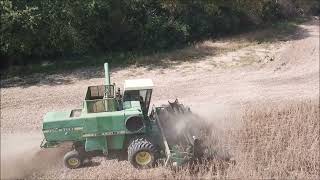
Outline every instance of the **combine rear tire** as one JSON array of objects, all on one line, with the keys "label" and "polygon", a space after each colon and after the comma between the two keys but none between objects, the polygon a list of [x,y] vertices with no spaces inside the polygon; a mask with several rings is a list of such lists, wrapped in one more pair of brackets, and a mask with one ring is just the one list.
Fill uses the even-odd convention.
[{"label": "combine rear tire", "polygon": [[158,152],[156,147],[149,141],[144,138],[138,138],[134,140],[133,140],[129,146],[128,149],[128,159],[129,161],[135,168],[142,169],[150,168],[154,166],[158,157]]},{"label": "combine rear tire", "polygon": [[64,159],[64,164],[67,168],[74,169],[75,169],[81,166],[82,164],[82,159],[78,151],[72,150],[74,151],[71,151],[65,154]]}]

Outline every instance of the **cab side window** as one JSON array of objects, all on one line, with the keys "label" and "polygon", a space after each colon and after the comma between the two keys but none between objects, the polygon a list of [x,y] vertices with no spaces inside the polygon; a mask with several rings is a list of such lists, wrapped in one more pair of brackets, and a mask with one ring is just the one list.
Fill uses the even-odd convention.
[{"label": "cab side window", "polygon": [[140,101],[140,95],[138,90],[133,90],[131,91],[126,91],[124,95],[124,101]]}]

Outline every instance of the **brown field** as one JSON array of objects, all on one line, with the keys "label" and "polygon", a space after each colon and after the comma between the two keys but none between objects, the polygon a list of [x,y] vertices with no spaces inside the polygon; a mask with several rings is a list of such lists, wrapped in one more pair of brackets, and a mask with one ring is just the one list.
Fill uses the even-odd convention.
[{"label": "brown field", "polygon": [[[177,98],[184,104],[190,105],[191,109],[206,120],[212,125],[212,139],[208,143],[214,147],[219,155],[230,154],[233,161],[228,162],[218,159],[189,168],[185,167],[175,170],[161,166],[153,169],[141,170],[134,169],[127,161],[108,160],[103,157],[93,158],[92,162],[79,169],[71,170],[63,167],[62,159],[64,154],[68,149],[68,145],[53,149],[40,149],[39,145],[42,139],[41,128],[42,118],[46,112],[80,107],[86,87],[103,83],[103,68],[86,68],[49,75],[39,74],[2,80],[1,95],[1,178],[58,179],[156,179],[164,178],[174,179],[210,179],[215,178],[240,179],[320,179],[320,160],[319,75],[319,18],[315,16],[312,20],[296,26],[294,31],[284,35],[273,31],[267,33],[278,37],[264,41],[256,41],[255,37],[262,38],[259,32],[243,34],[235,37],[216,40],[208,40],[188,48],[144,58],[135,65],[111,70],[112,81],[122,88],[123,79],[136,78],[152,78],[156,86],[153,95],[152,103],[158,105]],[[144,63],[152,60],[160,63]],[[266,31],[261,34],[265,37]]]},{"label": "brown field", "polygon": [[243,126],[236,132],[230,132],[236,136],[232,139],[235,140],[236,149],[235,153],[237,161],[237,165],[229,169],[226,176],[231,178],[244,177],[256,179],[276,178],[277,179],[318,179],[320,170],[319,142],[319,129],[320,125],[319,118],[319,102],[311,101],[295,102],[288,101],[275,104],[261,104],[254,106],[245,106],[242,118]]},{"label": "brown field", "polygon": [[[319,179],[320,163],[319,145],[320,141],[319,133],[319,103],[311,100],[302,102],[288,101],[277,103],[248,104],[242,107],[240,116],[231,115],[225,118],[232,118],[232,121],[241,121],[242,125],[236,128],[220,129],[218,133],[213,133],[212,142],[215,148],[219,148],[221,153],[228,151],[233,157],[233,162],[226,162],[219,159],[197,165],[194,168],[182,167],[174,171],[161,166],[150,170],[136,170],[126,163],[114,164],[103,170],[96,166],[89,167],[92,174],[87,174],[81,170],[73,170],[77,174],[76,178],[82,178],[87,177],[118,179],[126,178],[131,179],[161,179],[165,178],[174,179],[192,179],[196,178],[205,179],[218,178],[237,179],[235,178],[248,179],[267,179],[271,178],[280,179]],[[31,178],[48,178],[47,174],[44,176],[35,172]],[[67,179],[75,177],[74,175],[70,175],[62,177]],[[103,174],[97,174],[103,171]],[[55,176],[49,176],[51,179]]]}]

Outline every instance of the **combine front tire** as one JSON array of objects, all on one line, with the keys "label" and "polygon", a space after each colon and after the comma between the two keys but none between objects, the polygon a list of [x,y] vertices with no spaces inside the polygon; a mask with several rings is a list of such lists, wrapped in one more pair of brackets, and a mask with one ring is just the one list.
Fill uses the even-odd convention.
[{"label": "combine front tire", "polygon": [[156,147],[149,141],[143,138],[139,138],[132,141],[128,148],[128,159],[131,164],[136,168],[141,169],[149,168],[154,166],[158,157],[158,152]]},{"label": "combine front tire", "polygon": [[71,151],[65,154],[64,159],[64,164],[67,168],[74,169],[79,168],[82,164],[82,159],[78,151],[72,150],[74,151]]}]

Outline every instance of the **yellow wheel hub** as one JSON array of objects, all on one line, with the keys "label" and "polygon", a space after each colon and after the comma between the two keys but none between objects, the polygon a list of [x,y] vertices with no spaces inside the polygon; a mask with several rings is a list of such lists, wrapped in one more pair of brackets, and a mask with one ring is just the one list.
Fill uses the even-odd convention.
[{"label": "yellow wheel hub", "polygon": [[142,151],[138,153],[137,154],[135,158],[136,162],[140,165],[146,165],[151,162],[152,158],[151,154],[150,153],[145,151]]},{"label": "yellow wheel hub", "polygon": [[76,158],[71,158],[68,160],[68,164],[72,166],[77,166],[79,164],[79,160]]}]

